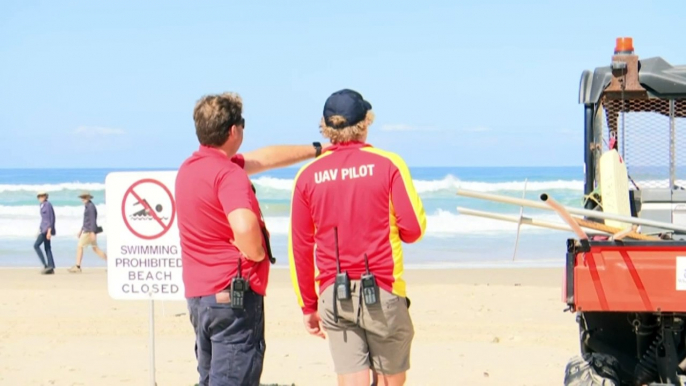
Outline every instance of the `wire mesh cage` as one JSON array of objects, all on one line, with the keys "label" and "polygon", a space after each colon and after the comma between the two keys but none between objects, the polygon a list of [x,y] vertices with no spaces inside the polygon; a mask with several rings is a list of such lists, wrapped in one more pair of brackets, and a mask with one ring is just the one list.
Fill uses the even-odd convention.
[{"label": "wire mesh cage", "polygon": [[602,121],[602,132],[597,134],[604,144],[603,152],[610,148],[613,144],[626,164],[630,179],[632,189],[659,188],[686,189],[686,99],[616,99],[604,98],[601,102],[598,121]]}]

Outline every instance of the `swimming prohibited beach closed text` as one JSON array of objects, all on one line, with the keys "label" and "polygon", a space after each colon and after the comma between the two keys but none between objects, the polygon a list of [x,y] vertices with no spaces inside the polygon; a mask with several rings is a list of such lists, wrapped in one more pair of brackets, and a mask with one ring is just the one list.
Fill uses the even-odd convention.
[{"label": "swimming prohibited beach closed text", "polygon": [[108,264],[108,285],[110,296],[116,299],[138,299],[183,300],[184,292],[178,230],[176,223],[176,206],[173,190],[177,172],[115,172],[109,174],[106,180],[106,199],[115,205],[107,205],[108,215],[108,233],[107,246],[109,255]]}]

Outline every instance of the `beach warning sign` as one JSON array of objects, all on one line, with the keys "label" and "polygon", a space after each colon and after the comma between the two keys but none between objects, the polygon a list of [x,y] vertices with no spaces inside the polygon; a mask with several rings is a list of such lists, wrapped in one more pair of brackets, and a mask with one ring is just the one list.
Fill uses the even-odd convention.
[{"label": "beach warning sign", "polygon": [[108,174],[105,184],[107,214],[108,290],[111,298],[125,300],[185,300],[182,278],[182,269],[178,230],[176,222],[176,206],[174,197],[175,171],[162,172],[116,172]]},{"label": "beach warning sign", "polygon": [[170,230],[175,218],[175,207],[174,198],[169,188],[159,181],[151,178],[144,178],[133,183],[126,191],[122,200],[121,207],[121,211],[124,222],[130,232],[134,235],[145,240],[151,240],[160,238]]}]

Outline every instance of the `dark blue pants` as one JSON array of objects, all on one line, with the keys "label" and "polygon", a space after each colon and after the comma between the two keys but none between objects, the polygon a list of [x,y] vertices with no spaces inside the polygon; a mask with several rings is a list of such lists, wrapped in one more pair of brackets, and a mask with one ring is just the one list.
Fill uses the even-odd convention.
[{"label": "dark blue pants", "polygon": [[218,304],[214,295],[187,299],[191,322],[195,331],[196,339],[196,355],[198,364],[199,386],[259,386],[266,346],[264,338],[264,309],[263,296],[247,291],[244,297],[244,309],[232,309],[230,304]]},{"label": "dark blue pants", "polygon": [[[47,239],[47,232],[43,232],[39,234],[34,244],[34,248],[38,256],[42,263],[45,268],[55,268],[55,265],[51,248],[51,240]],[[47,264],[43,253],[40,248],[41,244],[43,244],[47,258]]]}]

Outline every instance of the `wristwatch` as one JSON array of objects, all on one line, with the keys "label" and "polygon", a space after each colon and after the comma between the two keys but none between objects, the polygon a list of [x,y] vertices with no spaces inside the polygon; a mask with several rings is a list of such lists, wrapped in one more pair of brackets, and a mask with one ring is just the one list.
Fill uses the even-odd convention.
[{"label": "wristwatch", "polygon": [[315,158],[320,156],[322,152],[322,146],[320,142],[313,142],[312,144],[316,151],[315,156]]}]

